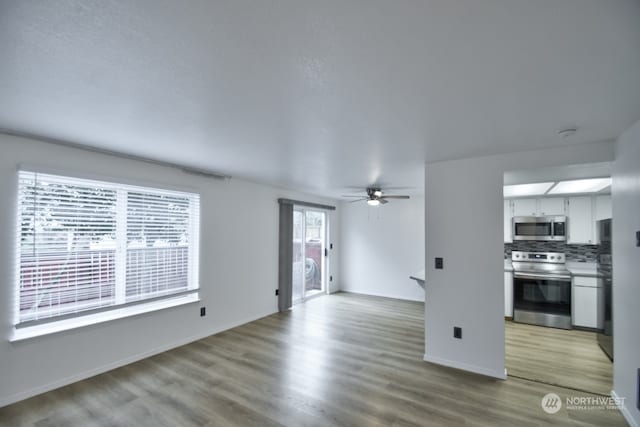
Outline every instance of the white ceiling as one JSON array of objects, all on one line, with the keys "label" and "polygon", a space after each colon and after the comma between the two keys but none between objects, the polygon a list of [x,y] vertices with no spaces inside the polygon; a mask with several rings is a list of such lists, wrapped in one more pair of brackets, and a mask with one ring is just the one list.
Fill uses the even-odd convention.
[{"label": "white ceiling", "polygon": [[[339,195],[348,187],[380,182],[394,186],[423,187],[423,162],[610,139],[616,137],[640,117],[640,0],[345,0],[109,1],[63,0],[22,1],[0,0],[0,127],[183,164],[320,194]],[[579,126],[578,134],[565,140],[554,134],[560,127]]]}]

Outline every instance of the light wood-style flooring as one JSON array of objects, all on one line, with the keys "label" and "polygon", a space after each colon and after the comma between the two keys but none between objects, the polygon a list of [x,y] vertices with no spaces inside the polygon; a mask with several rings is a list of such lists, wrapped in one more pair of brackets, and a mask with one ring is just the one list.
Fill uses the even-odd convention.
[{"label": "light wood-style flooring", "polygon": [[505,333],[506,345],[506,367],[509,375],[580,390],[582,390],[609,396],[612,389],[613,364],[598,346],[595,333],[577,330],[565,330],[524,324],[507,321]]},{"label": "light wood-style flooring", "polygon": [[434,425],[513,426],[560,425],[585,426],[626,425],[618,411],[584,411],[563,409],[555,415],[546,414],[541,407],[541,397],[552,391],[563,397],[588,394],[513,378],[502,381],[427,363],[422,360],[424,349],[424,304],[341,293],[317,298],[295,307],[291,312],[276,314],[147,359],[1,409],[0,426],[75,426],[427,426]]}]

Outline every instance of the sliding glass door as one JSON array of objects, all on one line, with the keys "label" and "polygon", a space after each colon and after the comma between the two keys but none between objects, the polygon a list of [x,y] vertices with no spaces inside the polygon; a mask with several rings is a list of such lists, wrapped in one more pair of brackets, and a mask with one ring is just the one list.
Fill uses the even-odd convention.
[{"label": "sliding glass door", "polygon": [[326,267],[326,259],[325,254],[326,244],[327,218],[325,212],[317,210],[300,208],[296,207],[293,214],[293,282],[293,304],[298,303],[312,296],[324,293],[326,288],[326,279],[325,275]]}]

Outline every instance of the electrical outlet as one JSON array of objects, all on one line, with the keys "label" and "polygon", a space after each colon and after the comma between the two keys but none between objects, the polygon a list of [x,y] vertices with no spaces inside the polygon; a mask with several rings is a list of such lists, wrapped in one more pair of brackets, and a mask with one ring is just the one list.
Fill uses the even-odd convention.
[{"label": "electrical outlet", "polygon": [[200,316],[203,317],[206,315],[206,307],[201,307],[200,310]]},{"label": "electrical outlet", "polygon": [[461,339],[462,339],[462,328],[460,327],[454,327],[454,332],[453,334],[454,338]]},{"label": "electrical outlet", "polygon": [[443,269],[443,258],[437,257],[435,259],[435,268],[438,269]]},{"label": "electrical outlet", "polygon": [[333,281],[333,277],[331,276],[330,275],[329,281],[332,282]]},{"label": "electrical outlet", "polygon": [[276,289],[275,291],[275,295],[278,296],[279,294],[279,289]]}]

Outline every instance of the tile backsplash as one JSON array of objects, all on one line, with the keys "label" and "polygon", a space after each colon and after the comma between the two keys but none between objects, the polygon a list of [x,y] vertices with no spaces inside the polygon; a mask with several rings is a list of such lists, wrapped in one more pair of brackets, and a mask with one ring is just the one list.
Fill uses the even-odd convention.
[{"label": "tile backsplash", "polygon": [[562,242],[528,241],[515,241],[512,243],[504,243],[504,251],[505,259],[511,258],[511,251],[545,252],[561,252],[566,254],[567,261],[582,262],[597,262],[598,245],[573,245]]}]

